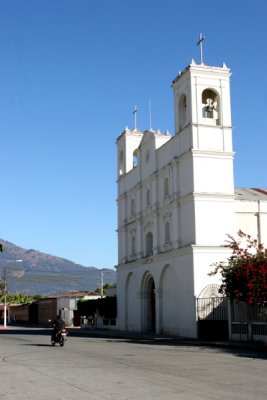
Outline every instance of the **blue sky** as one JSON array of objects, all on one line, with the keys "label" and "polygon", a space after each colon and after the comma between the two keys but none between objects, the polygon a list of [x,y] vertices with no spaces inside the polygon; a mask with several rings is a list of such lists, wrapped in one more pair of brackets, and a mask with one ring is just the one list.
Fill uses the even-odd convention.
[{"label": "blue sky", "polygon": [[231,85],[233,130],[235,157],[235,185],[243,187],[267,187],[266,163],[267,127],[267,3],[261,0],[236,0],[210,3],[198,1],[156,0],[0,0],[0,114],[1,206],[0,237],[25,248],[31,248],[69,259],[82,265],[109,268],[117,264],[116,150],[115,141],[126,125],[132,129],[134,123],[132,112],[136,104],[139,109],[137,124],[142,131],[149,127],[148,103],[151,98],[152,128],[174,133],[172,81],[193,59],[199,62],[199,51],[196,43],[200,32],[206,36],[203,49],[204,63],[220,67],[224,61],[232,71]]}]

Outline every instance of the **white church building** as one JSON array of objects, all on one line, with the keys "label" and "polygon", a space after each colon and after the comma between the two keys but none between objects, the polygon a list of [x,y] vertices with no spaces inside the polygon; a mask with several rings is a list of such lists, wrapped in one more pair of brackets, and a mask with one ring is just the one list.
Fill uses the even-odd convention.
[{"label": "white church building", "polygon": [[228,258],[230,254],[229,249],[224,246],[228,234],[234,235],[240,229],[267,245],[267,189],[235,189],[234,178],[232,131],[230,96],[230,71],[226,66],[214,67],[192,62],[173,80],[175,133],[172,137],[168,131],[164,133],[147,130],[143,133],[137,129],[125,129],[117,139],[118,169],[118,255],[117,277],[118,328],[122,330],[141,332],[153,331],[157,334],[170,334],[193,338],[197,338],[196,299],[200,296],[212,296],[214,288],[218,287],[220,277],[207,275],[214,269],[213,264]]}]

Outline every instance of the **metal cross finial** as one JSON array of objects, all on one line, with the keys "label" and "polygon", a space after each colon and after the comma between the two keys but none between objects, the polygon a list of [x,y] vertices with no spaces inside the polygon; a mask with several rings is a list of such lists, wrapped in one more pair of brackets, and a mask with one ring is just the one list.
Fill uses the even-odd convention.
[{"label": "metal cross finial", "polygon": [[139,110],[135,105],[135,107],[133,112],[134,116],[134,128],[136,131],[137,127],[137,115],[136,115]]},{"label": "metal cross finial", "polygon": [[151,102],[149,97],[149,130],[152,131],[152,122],[151,107]]},{"label": "metal cross finial", "polygon": [[197,43],[198,46],[200,46],[200,64],[203,64],[203,56],[202,45],[203,40],[204,42],[205,37],[206,36],[204,36],[200,33],[198,42]]}]

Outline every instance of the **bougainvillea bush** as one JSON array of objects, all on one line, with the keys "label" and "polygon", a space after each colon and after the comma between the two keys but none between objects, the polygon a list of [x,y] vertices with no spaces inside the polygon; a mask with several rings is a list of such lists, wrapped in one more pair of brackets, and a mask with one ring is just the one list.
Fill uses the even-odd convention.
[{"label": "bougainvillea bush", "polygon": [[[232,250],[232,254],[225,263],[221,262],[215,264],[215,270],[209,274],[214,275],[220,272],[222,279],[222,283],[220,289],[220,293],[224,294],[232,300],[243,301],[249,304],[267,304],[267,249],[255,239],[241,231],[239,231],[237,240],[229,234],[226,246]],[[241,247],[241,243],[246,245]]]}]

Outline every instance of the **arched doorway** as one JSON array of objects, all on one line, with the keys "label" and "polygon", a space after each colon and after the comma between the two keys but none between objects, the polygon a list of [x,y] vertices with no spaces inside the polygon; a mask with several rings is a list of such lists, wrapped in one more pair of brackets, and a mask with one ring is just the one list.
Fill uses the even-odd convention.
[{"label": "arched doorway", "polygon": [[155,332],[156,328],[156,316],[155,297],[155,285],[152,276],[148,283],[147,292],[147,305],[148,309],[147,316],[147,330],[150,331]]},{"label": "arched doorway", "polygon": [[156,312],[155,289],[155,285],[153,277],[149,274],[147,274],[144,280],[143,285],[143,308],[142,306],[143,312],[142,321],[143,329],[141,330],[148,332],[155,332],[156,330]]}]

